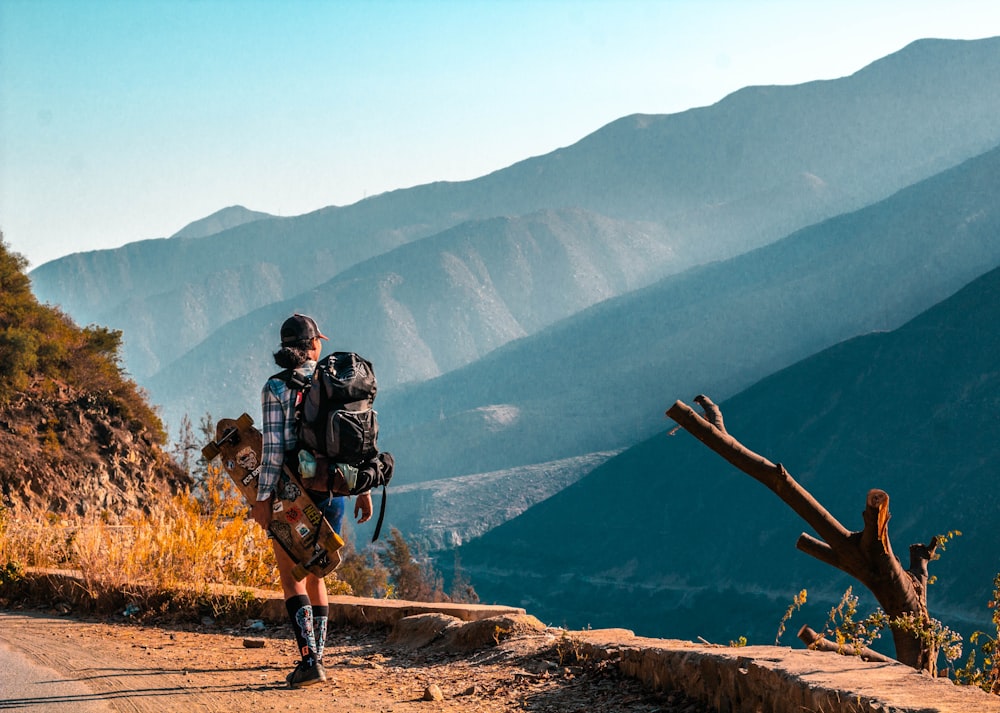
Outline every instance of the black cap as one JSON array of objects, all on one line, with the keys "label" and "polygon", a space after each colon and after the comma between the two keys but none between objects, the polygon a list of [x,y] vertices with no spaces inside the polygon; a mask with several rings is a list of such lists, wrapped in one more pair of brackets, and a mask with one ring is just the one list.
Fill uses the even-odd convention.
[{"label": "black cap", "polygon": [[321,333],[314,319],[308,316],[295,313],[282,324],[280,332],[282,345],[289,345],[315,338],[324,339],[329,339]]}]

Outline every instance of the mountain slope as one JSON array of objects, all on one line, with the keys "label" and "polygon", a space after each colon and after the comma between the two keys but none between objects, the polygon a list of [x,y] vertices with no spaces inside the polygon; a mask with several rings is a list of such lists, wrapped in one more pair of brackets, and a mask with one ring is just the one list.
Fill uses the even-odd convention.
[{"label": "mountain slope", "polygon": [[[682,234],[701,235],[708,260],[745,251],[826,217],[861,207],[955,164],[958,156],[971,157],[999,143],[992,125],[992,100],[982,96],[997,79],[984,74],[1000,70],[1000,38],[970,42],[921,40],[844,78],[789,86],[747,87],[710,106],[667,116],[637,115],[620,119],[574,145],[487,177],[500,195],[511,186],[553,193],[556,202],[574,205],[587,195],[591,209],[610,215],[663,221]],[[950,125],[972,132],[960,138],[946,136]]]},{"label": "mountain slope", "polygon": [[[275,369],[270,357],[276,346],[277,325],[294,311],[323,316],[319,323],[332,339],[330,349],[349,349],[377,357],[375,364],[382,393],[399,384],[427,379],[465,364],[507,342],[533,332],[609,296],[644,285],[663,275],[664,265],[683,264],[673,251],[672,237],[656,225],[614,221],[579,210],[561,210],[510,218],[473,221],[377,257],[292,300],[271,304],[223,327],[210,339],[146,382],[156,400],[169,405],[164,415],[176,424],[183,413],[236,413],[257,408],[261,384]],[[218,369],[219,351],[239,360],[241,369],[225,376],[220,389]]]},{"label": "mountain slope", "polygon": [[[143,241],[117,250],[71,256],[39,267],[31,274],[39,298],[61,305],[80,322],[103,322],[126,332],[125,358],[130,371],[144,379],[164,364],[151,356],[193,347],[222,325],[268,303],[288,299],[373,256],[471,220],[523,215],[541,210],[576,207],[617,219],[657,221],[674,237],[677,250],[701,261],[728,256],[776,239],[797,228],[882,198],[902,187],[982,151],[1000,141],[1000,128],[994,120],[1000,107],[1000,39],[971,42],[919,41],[847,78],[788,87],[753,87],[738,92],[712,106],[668,116],[633,116],[611,124],[574,145],[465,183],[439,183],[383,194],[344,208],[329,208],[296,218],[263,219],[196,240]],[[191,311],[203,317],[182,333],[155,328],[171,315]],[[226,298],[207,304],[188,304],[219,294],[212,286],[218,272],[228,270]]]},{"label": "mountain slope", "polygon": [[[666,401],[676,394],[703,391],[724,397],[783,367],[839,341],[871,330],[892,328],[939,301],[1000,262],[1000,211],[994,197],[1000,182],[999,148],[865,209],[802,230],[777,243],[727,261],[699,267],[623,297],[608,300],[549,329],[506,346],[471,365],[435,380],[387,393],[382,401],[383,437],[413,478],[482,472],[630,445],[658,430]],[[442,459],[441,444],[452,444]]]},{"label": "mountain slope", "polygon": [[[994,270],[891,333],[870,334],[844,342],[763,380],[722,404],[728,431],[746,446],[781,464],[849,529],[860,529],[866,493],[872,487],[889,492],[892,517],[889,528],[894,550],[905,558],[906,546],[954,529],[963,533],[931,567],[938,580],[929,591],[930,612],[948,624],[976,619],[983,628],[1000,539],[993,522],[1000,500],[995,484],[1000,449],[1000,371],[995,360],[1000,341],[1000,270]],[[795,541],[806,526],[778,498],[683,432],[672,438],[662,432],[605,464],[571,487],[460,549],[460,557],[484,600],[527,601],[548,617],[574,606],[571,622],[635,627],[648,635],[705,636],[723,641],[748,631],[748,623],[757,620],[756,634],[766,642],[795,592],[804,587],[827,607],[852,581],[795,549]],[[665,408],[677,397],[691,403],[691,390],[662,398]],[[517,571],[517,592],[503,576]]]}]

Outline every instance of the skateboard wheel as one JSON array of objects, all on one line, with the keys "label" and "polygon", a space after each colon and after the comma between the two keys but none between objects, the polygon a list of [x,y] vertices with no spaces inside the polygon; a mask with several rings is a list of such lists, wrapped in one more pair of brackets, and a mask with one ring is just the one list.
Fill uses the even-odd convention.
[{"label": "skateboard wheel", "polygon": [[251,416],[244,412],[236,421],[237,428],[242,429],[250,428],[253,424],[253,420]]},{"label": "skateboard wheel", "polygon": [[202,450],[202,454],[206,461],[212,461],[219,454],[219,450],[216,444],[213,442],[205,446]]},{"label": "skateboard wheel", "polygon": [[300,564],[296,564],[291,571],[292,576],[294,577],[296,581],[300,581],[305,578],[308,574],[308,570]]}]

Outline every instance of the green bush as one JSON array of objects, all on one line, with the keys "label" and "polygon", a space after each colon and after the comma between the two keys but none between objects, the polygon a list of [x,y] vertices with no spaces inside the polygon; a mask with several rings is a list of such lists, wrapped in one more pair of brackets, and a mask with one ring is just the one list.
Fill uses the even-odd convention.
[{"label": "green bush", "polygon": [[87,396],[121,418],[134,433],[148,432],[160,446],[166,443],[167,435],[161,421],[149,404],[144,392],[124,374],[120,363],[121,331],[95,325],[80,328],[57,307],[39,304],[30,290],[30,281],[25,272],[27,263],[23,257],[10,251],[0,233],[0,406],[30,387],[41,393],[49,392],[54,382],[62,383]]}]

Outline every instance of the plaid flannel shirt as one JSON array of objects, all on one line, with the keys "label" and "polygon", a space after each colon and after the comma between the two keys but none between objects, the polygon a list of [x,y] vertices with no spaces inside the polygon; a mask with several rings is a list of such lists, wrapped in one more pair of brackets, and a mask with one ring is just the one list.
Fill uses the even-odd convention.
[{"label": "plaid flannel shirt", "polygon": [[[272,378],[265,383],[261,394],[262,416],[262,466],[258,483],[258,500],[268,499],[273,493],[278,483],[286,451],[294,449],[297,441],[295,432],[294,403],[295,391],[289,388],[282,379]],[[316,365],[316,361],[308,361],[294,371],[307,379],[311,377]]]}]

